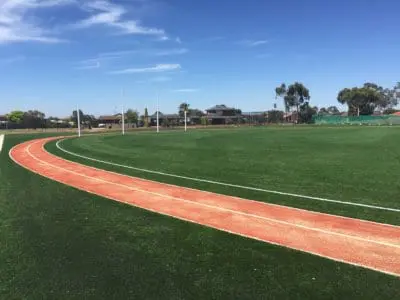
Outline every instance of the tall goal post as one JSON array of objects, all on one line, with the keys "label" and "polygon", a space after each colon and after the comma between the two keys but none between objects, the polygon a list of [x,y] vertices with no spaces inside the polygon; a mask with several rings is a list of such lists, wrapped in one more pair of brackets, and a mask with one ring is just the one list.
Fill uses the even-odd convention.
[{"label": "tall goal post", "polygon": [[187,109],[185,109],[184,114],[184,130],[186,133],[187,129]]},{"label": "tall goal post", "polygon": [[125,118],[124,105],[122,105],[122,111],[121,115],[122,121],[122,135],[125,135]]},{"label": "tall goal post", "polygon": [[79,107],[77,104],[77,111],[76,109],[77,117],[77,125],[78,133],[78,137],[81,137],[81,130],[80,115]]},{"label": "tall goal post", "polygon": [[156,111],[156,119],[157,133],[159,133],[159,94],[157,90],[157,96]]}]

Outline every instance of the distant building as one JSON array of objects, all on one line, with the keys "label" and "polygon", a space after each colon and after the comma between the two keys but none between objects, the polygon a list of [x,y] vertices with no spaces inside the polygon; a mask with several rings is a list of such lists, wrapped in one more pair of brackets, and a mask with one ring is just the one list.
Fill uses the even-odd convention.
[{"label": "distant building", "polygon": [[295,112],[292,112],[284,113],[284,122],[291,123],[297,123],[298,121],[298,114],[295,110]]},{"label": "distant building", "polygon": [[104,115],[99,117],[99,121],[103,122],[101,123],[114,124],[118,124],[120,123],[122,119],[122,115],[120,114],[117,114],[113,115]]},{"label": "distant building", "polygon": [[217,105],[215,106],[210,108],[206,110],[206,117],[207,117],[210,124],[215,125],[222,125],[226,124],[237,123],[242,117],[239,110],[235,108],[228,107],[224,105]]},{"label": "distant building", "polygon": [[[156,126],[157,122],[157,112],[153,112],[155,113],[149,116],[150,121],[150,125],[152,125]],[[161,126],[163,122],[164,115],[163,113],[159,111],[158,113],[159,125]]]},{"label": "distant building", "polygon": [[[159,124],[160,126],[169,125],[178,125],[180,121],[180,116],[177,114],[163,114],[162,112],[158,112]],[[150,124],[154,126],[158,125],[157,124],[157,112],[156,112],[150,116]]]},{"label": "distant building", "polygon": [[241,116],[242,116],[243,121],[246,123],[265,123],[267,118],[267,112],[257,111],[259,112],[242,112]]},{"label": "distant building", "polygon": [[373,116],[382,116],[383,114],[383,112],[381,111],[374,111],[372,115]]},{"label": "distant building", "polygon": [[[174,126],[183,124],[185,120],[183,116],[181,116],[178,114],[164,114],[160,111],[158,115],[159,121],[159,125],[161,126],[165,126],[169,125]],[[200,124],[201,117],[199,116],[194,116],[188,115],[186,120],[188,125],[191,125]],[[150,117],[149,115],[150,125],[155,126],[156,126],[157,122],[157,112],[153,113]]]},{"label": "distant building", "polygon": [[8,124],[8,119],[6,115],[0,115],[0,128],[7,128]]},{"label": "distant building", "polygon": [[103,125],[101,126],[112,126],[121,124],[122,119],[122,115],[120,114],[117,114],[113,115],[106,115],[100,116],[98,119],[99,123],[99,127],[102,123]]}]

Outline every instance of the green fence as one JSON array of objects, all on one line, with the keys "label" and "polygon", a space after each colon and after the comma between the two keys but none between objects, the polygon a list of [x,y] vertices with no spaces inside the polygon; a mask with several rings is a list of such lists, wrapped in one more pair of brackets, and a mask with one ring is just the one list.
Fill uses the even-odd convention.
[{"label": "green fence", "polygon": [[324,125],[400,125],[400,116],[387,115],[377,116],[317,116],[319,115],[313,117],[315,124]]}]

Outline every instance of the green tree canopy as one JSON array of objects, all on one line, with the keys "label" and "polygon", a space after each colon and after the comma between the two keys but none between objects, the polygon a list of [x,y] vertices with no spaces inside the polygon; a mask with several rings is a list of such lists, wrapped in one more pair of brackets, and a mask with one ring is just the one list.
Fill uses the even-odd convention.
[{"label": "green tree canopy", "polygon": [[387,108],[389,109],[385,109],[383,112],[384,115],[388,115],[393,114],[397,112],[399,112],[399,110],[392,108]]},{"label": "green tree canopy", "polygon": [[348,107],[348,111],[349,115],[370,115],[377,109],[383,109],[391,108],[397,105],[400,98],[400,84],[398,84],[392,89],[386,89],[373,83],[366,83],[361,87],[345,88],[338,93],[337,100],[342,104],[346,104]]},{"label": "green tree canopy", "polygon": [[321,115],[336,115],[340,114],[340,113],[339,109],[335,106],[330,106],[327,108],[323,107],[318,110],[318,114]]},{"label": "green tree canopy", "polygon": [[44,113],[37,110],[29,110],[23,114],[23,121],[24,127],[29,128],[34,128],[34,129],[42,127],[45,125],[45,115]]},{"label": "green tree canopy", "polygon": [[[78,110],[74,110],[72,113],[71,120],[75,122],[75,124],[78,124],[77,111]],[[79,117],[81,124],[84,120],[84,115],[83,111],[79,109]]]},{"label": "green tree canopy", "polygon": [[267,122],[270,123],[280,123],[284,121],[284,112],[279,110],[271,110],[267,112]]},{"label": "green tree canopy", "polygon": [[308,102],[307,102],[300,106],[299,118],[299,122],[302,123],[308,123],[308,124],[313,122],[313,116],[317,114],[318,110],[318,108],[316,107],[311,107]]},{"label": "green tree canopy", "polygon": [[[96,123],[97,121],[96,117],[93,115],[86,114],[81,110],[79,108],[79,113],[80,123],[83,124],[87,125],[90,129],[92,127],[93,123]],[[71,120],[72,121],[76,124],[76,127],[78,124],[77,116],[77,112],[75,109],[72,113]]]},{"label": "green tree canopy", "polygon": [[335,115],[340,114],[340,110],[335,106],[331,106],[327,109],[329,113],[330,114]]},{"label": "green tree canopy", "polygon": [[145,127],[149,127],[149,116],[147,107],[145,108],[144,117],[144,125]]},{"label": "green tree canopy", "polygon": [[194,117],[200,117],[204,116],[204,115],[203,111],[202,111],[198,109],[189,109],[189,113],[188,111],[189,116]]},{"label": "green tree canopy", "polygon": [[[286,84],[282,83],[280,86],[275,89],[276,97],[285,97],[287,93]],[[284,100],[285,111],[287,112],[291,109],[290,108],[288,104],[288,103]]]},{"label": "green tree canopy", "polygon": [[276,96],[283,98],[286,112],[290,111],[290,109],[295,107],[297,112],[299,113],[299,109],[301,105],[307,104],[311,98],[309,90],[301,83],[297,82],[286,87],[286,84],[282,83],[280,86],[275,89]]},{"label": "green tree canopy", "polygon": [[321,115],[328,115],[330,114],[327,108],[323,107],[319,109],[318,114]]},{"label": "green tree canopy", "polygon": [[24,115],[24,112],[22,111],[13,111],[8,114],[8,120],[15,123],[21,123],[23,119]]},{"label": "green tree canopy", "polygon": [[132,109],[128,109],[125,114],[125,116],[126,120],[130,123],[135,124],[138,122],[139,116],[138,112],[137,111]]},{"label": "green tree canopy", "polygon": [[188,103],[184,102],[180,104],[178,110],[179,110],[179,114],[182,118],[184,115],[185,110],[188,114],[190,105]]}]

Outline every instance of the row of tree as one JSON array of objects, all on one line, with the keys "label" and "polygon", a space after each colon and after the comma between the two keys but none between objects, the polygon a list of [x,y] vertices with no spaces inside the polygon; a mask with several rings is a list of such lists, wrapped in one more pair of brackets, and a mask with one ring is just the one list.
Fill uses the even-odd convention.
[{"label": "row of tree", "polygon": [[[361,87],[347,88],[340,91],[337,97],[338,102],[342,104],[347,104],[348,108],[348,115],[352,116],[357,115],[372,115],[376,109],[384,110],[384,113],[390,114],[396,111],[394,108],[398,103],[400,99],[400,81],[391,89],[386,89],[373,83],[366,83]],[[264,121],[268,123],[277,123],[285,121],[285,113],[296,112],[297,116],[297,122],[302,123],[311,123],[314,115],[340,115],[340,110],[335,106],[323,107],[319,109],[315,106],[310,105],[311,98],[309,89],[302,83],[296,82],[287,86],[284,82],[275,89],[276,97],[281,97],[284,102],[285,112],[276,110],[276,104],[274,110],[267,111],[264,116]],[[186,111],[187,117],[201,117],[201,124],[208,124],[204,112],[198,109],[191,109],[188,103],[184,102],[179,105],[178,110],[179,117],[183,118]],[[136,110],[127,110],[126,115],[128,121],[133,122],[140,120],[144,122],[145,126],[148,126],[148,112],[146,107],[144,115],[140,116]],[[236,114],[242,114],[239,109]]]},{"label": "row of tree", "polygon": [[[386,114],[390,114],[397,111],[395,108],[398,104],[400,100],[400,81],[392,88],[384,88],[374,83],[366,83],[361,87],[345,88],[338,93],[337,99],[340,104],[346,104],[348,107],[348,116],[370,115],[379,110]],[[298,82],[288,85],[283,83],[275,89],[276,96],[283,99],[286,114],[292,112],[296,112],[297,116],[297,122],[304,123],[311,123],[314,115],[337,115],[341,113],[336,106],[331,106],[319,109],[315,106],[310,105],[311,98],[309,89],[303,84]],[[183,117],[185,110],[188,116],[204,116],[203,111],[190,109],[188,103],[182,103],[178,108],[180,117]],[[275,109],[267,112],[265,115],[267,122],[278,122],[284,119],[284,113],[277,110],[275,104]],[[238,110],[239,115],[242,112]]]},{"label": "row of tree", "polygon": [[[400,81],[392,88],[384,88],[374,83],[366,83],[361,87],[345,88],[338,93],[337,99],[340,104],[344,104],[348,106],[348,116],[370,115],[379,110],[389,114],[395,112],[400,99]],[[296,82],[289,85],[283,83],[275,89],[276,96],[283,99],[285,110],[284,112],[275,109],[267,112],[265,115],[265,121],[272,123],[284,121],[284,113],[288,114],[295,112],[297,116],[296,121],[302,123],[310,123],[314,115],[335,115],[340,113],[339,109],[335,106],[319,109],[315,106],[310,106],[310,101],[311,97],[309,89],[302,83]],[[78,114],[76,110],[73,111],[71,117],[66,120],[61,120],[56,117],[46,117],[44,113],[37,110],[29,110],[25,112],[17,110],[11,112],[7,115],[8,123],[15,128],[35,128],[58,127],[69,127],[77,124]],[[126,121],[131,124],[137,124],[140,122],[145,126],[149,126],[149,116],[147,107],[143,115],[139,115],[138,111],[129,108],[125,113]],[[178,110],[178,115],[183,119],[185,112],[189,118],[197,117],[201,118],[201,123],[206,123],[205,113],[198,109],[192,109],[188,103],[184,102],[179,105]],[[86,114],[79,109],[80,122],[90,128],[98,125],[98,120],[92,115]],[[237,110],[237,114],[241,114],[241,110]]]},{"label": "row of tree", "polygon": [[183,103],[181,103],[178,108],[178,113],[181,118],[185,117],[184,116],[185,110],[186,112],[188,117],[202,117],[205,115],[203,111],[198,109],[191,109],[189,104],[185,102]]},{"label": "row of tree", "polygon": [[29,110],[25,112],[23,111],[16,110],[11,112],[7,115],[7,119],[8,121],[7,126],[10,126],[12,128],[41,128],[46,127],[47,121],[44,113],[37,110]]},{"label": "row of tree", "polygon": [[[53,116],[46,117],[45,113],[37,110],[31,110],[25,111],[15,110],[17,111],[12,111],[6,115],[7,120],[8,121],[1,126],[11,129],[24,128],[38,129],[43,128],[65,128],[72,127],[77,124],[77,114],[76,110],[72,112],[72,114],[69,118],[63,119],[56,117],[51,117]],[[97,125],[97,119],[92,115],[88,115],[84,114],[81,110],[79,110],[80,118],[82,124],[86,125],[90,128]]]},{"label": "row of tree", "polygon": [[400,99],[400,81],[392,88],[384,88],[374,83],[366,83],[361,87],[346,88],[340,91],[337,98],[340,103],[348,105],[348,111],[349,115],[371,115],[376,109],[381,110],[392,109],[397,106]]},{"label": "row of tree", "polygon": [[[361,87],[345,88],[338,93],[337,99],[339,103],[348,105],[348,116],[370,115],[377,110],[384,111],[384,113],[390,113],[397,110],[393,109],[397,106],[400,100],[400,81],[392,88],[384,88],[374,83],[366,83]],[[308,122],[314,114],[338,114],[339,110],[334,105],[327,108],[323,108],[319,110],[315,107],[311,107],[309,103],[311,98],[309,89],[305,87],[302,83],[296,82],[288,86],[283,83],[275,89],[276,97],[281,97],[283,100],[286,114],[294,110],[297,113],[299,122]]]}]

